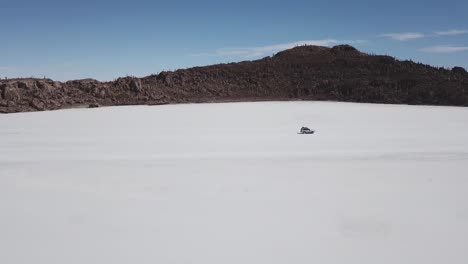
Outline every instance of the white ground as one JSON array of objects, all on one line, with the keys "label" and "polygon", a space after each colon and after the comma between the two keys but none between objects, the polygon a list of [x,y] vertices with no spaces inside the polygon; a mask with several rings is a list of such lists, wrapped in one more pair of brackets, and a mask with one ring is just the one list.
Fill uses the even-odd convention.
[{"label": "white ground", "polygon": [[[147,263],[246,264],[304,263],[413,264],[468,263],[468,108],[401,106],[313,102],[277,103],[247,103],[121,107],[0,115],[0,264],[92,264]],[[297,135],[297,130],[304,125],[317,130],[316,135]]]}]

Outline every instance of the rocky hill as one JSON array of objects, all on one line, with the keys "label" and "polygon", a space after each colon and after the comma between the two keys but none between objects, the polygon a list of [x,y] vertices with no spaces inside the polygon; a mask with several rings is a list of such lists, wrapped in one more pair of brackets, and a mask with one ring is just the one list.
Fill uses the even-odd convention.
[{"label": "rocky hill", "polygon": [[197,102],[243,101],[268,100],[326,100],[377,103],[468,106],[468,74],[462,67],[456,67],[450,70],[407,61],[400,61],[391,57],[365,54],[348,45],[340,45],[332,48],[313,46],[300,46],[259,60],[192,68],[157,74],[142,78],[124,77],[111,82],[101,82],[91,79],[58,82],[48,79],[16,79],[0,80],[0,112],[5,113],[57,109],[73,107],[91,107],[117,105],[159,104]]}]

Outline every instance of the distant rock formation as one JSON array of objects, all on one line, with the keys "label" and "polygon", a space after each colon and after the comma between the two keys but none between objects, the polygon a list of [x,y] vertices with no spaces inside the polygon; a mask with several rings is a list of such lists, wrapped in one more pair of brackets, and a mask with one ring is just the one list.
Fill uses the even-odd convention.
[{"label": "distant rock formation", "polygon": [[376,103],[468,106],[468,72],[459,66],[452,69],[437,68],[410,61],[400,61],[388,56],[369,55],[361,52],[349,45],[340,45],[332,48],[315,46],[303,46],[280,52],[274,56],[253,61],[198,67],[157,74],[141,78],[126,77],[110,82],[102,82],[92,79],[58,82],[48,79],[13,79],[0,81],[0,112],[6,113],[15,112],[49,110],[81,106],[92,106],[132,105],[147,104],[152,105],[174,103],[272,100],[325,100]]}]

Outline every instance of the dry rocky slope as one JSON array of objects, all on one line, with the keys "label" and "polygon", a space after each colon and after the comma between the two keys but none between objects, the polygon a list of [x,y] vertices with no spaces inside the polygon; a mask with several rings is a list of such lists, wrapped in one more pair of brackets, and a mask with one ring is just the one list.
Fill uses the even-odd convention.
[{"label": "dry rocky slope", "polygon": [[161,73],[142,78],[126,77],[110,82],[101,82],[91,79],[58,82],[48,79],[9,79],[0,81],[0,112],[6,113],[57,109],[82,106],[95,107],[99,106],[179,103],[196,102],[248,101],[265,100],[326,100],[377,103],[468,106],[468,74],[462,67],[456,67],[451,70],[433,67],[409,61],[399,61],[391,57],[365,54],[348,45],[340,45],[332,48],[313,46],[303,46],[280,52],[273,56],[254,61],[206,66]]}]

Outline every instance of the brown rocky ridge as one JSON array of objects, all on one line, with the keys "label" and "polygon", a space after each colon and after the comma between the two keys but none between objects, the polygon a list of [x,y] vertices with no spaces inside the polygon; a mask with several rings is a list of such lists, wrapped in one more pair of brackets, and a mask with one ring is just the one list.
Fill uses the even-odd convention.
[{"label": "brown rocky ridge", "polygon": [[401,61],[389,56],[372,55],[363,53],[348,45],[340,45],[332,48],[315,46],[302,46],[280,52],[273,56],[258,60],[183,69],[172,72],[164,72],[142,78],[127,77],[108,82],[100,82],[93,79],[89,79],[60,82],[47,79],[10,79],[0,80],[0,112],[5,113],[50,110],[74,107],[92,107],[122,105],[153,105],[175,103],[186,103],[275,100],[324,100],[375,103],[468,106],[468,74],[461,66],[452,69],[438,68],[410,61]]}]

